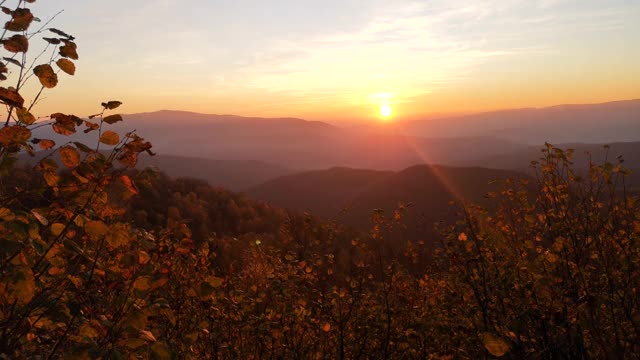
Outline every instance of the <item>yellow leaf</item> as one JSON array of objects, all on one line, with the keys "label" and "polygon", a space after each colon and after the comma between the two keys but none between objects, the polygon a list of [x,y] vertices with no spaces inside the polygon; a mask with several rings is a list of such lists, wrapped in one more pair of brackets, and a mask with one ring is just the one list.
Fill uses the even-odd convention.
[{"label": "yellow leaf", "polygon": [[139,259],[138,261],[140,265],[144,265],[148,263],[150,260],[150,256],[147,252],[143,251],[142,250],[139,254]]},{"label": "yellow leaf", "polygon": [[0,208],[0,220],[6,221],[10,221],[15,219],[15,216],[12,211],[6,208]]},{"label": "yellow leaf", "polygon": [[100,138],[99,141],[104,144],[114,146],[118,144],[120,140],[119,135],[116,133],[112,131],[105,131]]},{"label": "yellow leaf", "polygon": [[79,332],[80,336],[89,337],[87,338],[96,339],[99,337],[99,332],[89,324],[85,324],[80,327]]},{"label": "yellow leaf", "polygon": [[136,279],[133,284],[133,288],[137,290],[144,291],[151,289],[152,285],[151,277],[147,276],[143,276]]},{"label": "yellow leaf", "polygon": [[504,340],[489,333],[484,333],[482,336],[482,341],[485,347],[490,354],[497,357],[502,357],[510,350],[510,346]]},{"label": "yellow leaf", "polygon": [[207,281],[212,287],[217,288],[223,285],[224,279],[217,277],[214,276],[207,279]]},{"label": "yellow leaf", "polygon": [[53,236],[57,236],[61,234],[65,227],[65,225],[61,223],[55,223],[51,225],[51,233]]},{"label": "yellow leaf", "polygon": [[20,304],[26,304],[30,302],[35,295],[36,285],[32,270],[27,267],[20,267],[15,269],[10,273],[7,286],[6,288],[8,293],[10,302],[16,301]]},{"label": "yellow leaf", "polygon": [[131,240],[130,233],[130,229],[128,225],[122,223],[118,223],[111,226],[107,233],[106,237],[106,241],[111,247],[116,248],[128,244]]},{"label": "yellow leaf", "polygon": [[553,253],[551,252],[547,252],[545,255],[546,260],[551,263],[554,263],[558,261],[559,259],[559,257]]},{"label": "yellow leaf", "polygon": [[63,58],[60,58],[56,63],[61,70],[70,75],[74,75],[76,70],[75,64],[71,61],[67,59]]},{"label": "yellow leaf", "polygon": [[36,120],[35,116],[30,113],[26,108],[20,108],[16,110],[16,114],[20,122],[26,125],[30,125],[34,123]]},{"label": "yellow leaf", "polygon": [[51,187],[55,187],[59,184],[60,178],[56,173],[52,172],[46,172],[42,174],[42,175],[46,183]]},{"label": "yellow leaf", "polygon": [[84,228],[86,232],[92,240],[99,240],[106,235],[109,230],[107,226],[101,221],[89,221],[85,223]]}]

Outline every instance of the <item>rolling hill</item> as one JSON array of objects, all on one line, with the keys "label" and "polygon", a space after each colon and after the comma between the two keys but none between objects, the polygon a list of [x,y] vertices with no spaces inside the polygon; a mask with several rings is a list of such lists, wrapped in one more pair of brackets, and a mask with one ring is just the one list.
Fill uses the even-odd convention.
[{"label": "rolling hill", "polygon": [[[539,157],[539,149],[546,140],[564,147],[575,147],[577,156],[583,149],[596,149],[601,147],[589,144],[615,142],[614,150],[624,154],[630,167],[640,167],[636,142],[640,134],[640,99],[592,105],[565,105],[539,109],[508,110],[446,119],[403,122],[381,126],[371,126],[356,128],[343,128],[323,122],[291,118],[264,118],[201,114],[178,111],[164,111],[127,115],[124,122],[117,123],[110,128],[122,133],[133,129],[154,144],[154,151],[163,156],[236,161],[246,165],[252,162],[272,164],[277,167],[304,170],[316,170],[337,167],[398,171],[415,164],[439,164],[525,170],[530,161]],[[81,139],[87,143],[95,143],[97,132],[86,135],[80,132],[70,138],[63,138],[53,133],[49,126],[35,130],[35,137],[54,139],[58,144]],[[223,173],[229,166],[219,162],[201,175],[195,169],[208,169],[198,164],[188,167],[186,163],[179,166],[183,174],[210,179],[219,167]],[[272,171],[261,168],[258,173],[270,174],[243,184],[244,173],[239,172],[233,183],[240,182],[234,189],[250,186],[265,180],[272,175],[284,175],[280,170]],[[171,161],[176,167],[180,161]]]},{"label": "rolling hill", "polygon": [[[237,191],[260,184],[269,180],[292,173],[295,171],[281,166],[258,161],[248,161],[216,160],[168,155],[158,155],[151,157],[143,153],[139,158],[137,169],[143,169],[149,167],[154,167],[173,178],[195,178],[203,180],[213,186],[222,187],[233,191]],[[35,163],[51,152],[48,151],[39,151],[33,158],[25,154],[20,156],[19,161],[23,163]],[[52,157],[59,161],[59,156]]]},{"label": "rolling hill", "polygon": [[[287,118],[275,119],[248,118],[233,116],[209,115],[170,111],[129,115],[125,116],[125,121],[114,125],[110,128],[123,134],[134,129],[141,135],[153,143],[155,152],[161,154],[197,158],[266,162],[296,169],[320,169],[339,166],[386,170],[399,170],[416,163],[444,163],[467,160],[476,155],[495,155],[521,148],[518,144],[489,137],[461,138],[457,139],[423,138],[394,134],[384,134],[340,128],[326,123]],[[49,127],[43,127],[35,131],[35,137],[52,139],[58,143],[81,139],[86,143],[95,143],[97,134],[77,134],[69,138],[59,136],[53,133]]]},{"label": "rolling hill", "polygon": [[412,203],[405,222],[407,229],[406,235],[416,238],[434,235],[433,224],[451,214],[450,201],[460,200],[482,202],[486,193],[500,188],[499,184],[490,184],[491,181],[507,178],[522,178],[526,176],[518,172],[506,170],[497,170],[475,167],[461,168],[442,166],[416,165],[396,173],[342,168],[334,168],[329,170],[308,172],[282,177],[247,190],[246,194],[253,198],[265,201],[275,206],[301,211],[306,211],[324,218],[333,219],[366,231],[371,227],[369,220],[374,209],[383,209],[387,215],[393,214],[399,203]]},{"label": "rolling hill", "polygon": [[[588,169],[589,159],[596,163],[602,163],[606,160],[615,163],[620,155],[624,161],[624,166],[628,168],[640,168],[640,142],[617,142],[615,143],[607,144],[608,148],[601,144],[590,144],[578,143],[560,144],[556,146],[562,149],[574,149],[574,155],[573,162],[576,169]],[[532,160],[538,160],[542,155],[541,151],[542,147],[534,146],[525,148],[502,154],[486,157],[479,157],[475,159],[461,162],[454,164],[460,166],[480,166],[492,168],[508,169],[522,171],[529,171],[529,165]]]}]

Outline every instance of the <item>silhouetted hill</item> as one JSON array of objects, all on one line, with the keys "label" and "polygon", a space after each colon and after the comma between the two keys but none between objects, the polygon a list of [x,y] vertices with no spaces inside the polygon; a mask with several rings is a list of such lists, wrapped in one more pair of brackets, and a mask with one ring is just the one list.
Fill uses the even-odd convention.
[{"label": "silhouetted hill", "polygon": [[[167,111],[127,115],[124,121],[111,127],[121,133],[134,129],[142,136],[150,140],[158,154],[206,159],[250,161],[259,161],[302,170],[324,169],[336,166],[382,170],[400,170],[418,163],[464,165],[470,164],[500,168],[515,168],[510,166],[478,164],[479,159],[495,159],[520,153],[527,155],[525,164],[537,156],[537,149],[547,141],[554,144],[583,143],[603,143],[617,141],[637,141],[640,134],[640,99],[591,105],[566,105],[540,109],[509,110],[438,120],[416,121],[358,128],[343,128],[322,122],[290,118],[264,118],[198,114],[189,112]],[[35,130],[36,137],[53,139],[60,143],[67,142],[69,138],[60,139],[48,126]],[[78,134],[72,140],[81,138],[88,143],[94,143],[97,132],[88,135]]]},{"label": "silhouetted hill", "polygon": [[[620,142],[608,144],[606,149],[604,144],[586,144],[582,143],[558,144],[557,147],[563,149],[575,149],[573,161],[577,170],[589,168],[588,167],[590,157],[595,163],[602,163],[607,159],[611,162],[615,163],[617,158],[621,155],[624,160],[624,166],[628,168],[640,168],[640,142]],[[535,146],[525,148],[498,155],[487,157],[478,157],[474,159],[457,163],[456,165],[465,166],[480,166],[494,168],[509,169],[523,171],[528,171],[530,162],[538,159],[542,156],[541,147]]]},{"label": "silhouetted hill", "polygon": [[[173,178],[194,178],[203,180],[212,185],[236,191],[248,188],[278,177],[293,173],[294,171],[281,166],[258,161],[251,161],[217,160],[169,155],[157,155],[152,157],[144,154],[139,157],[137,169],[143,169],[149,167],[154,167]],[[32,157],[25,154],[20,156],[20,162],[34,164],[51,152],[49,151],[39,151]],[[59,161],[57,154],[54,159]]]},{"label": "silhouetted hill", "polygon": [[537,108],[506,110],[433,120],[421,120],[402,123],[399,127],[406,133],[415,136],[439,136],[452,137],[489,135],[508,140],[539,146],[545,142],[555,143],[602,143],[628,141],[637,141],[640,136],[640,99],[596,104],[570,105],[562,105],[544,108]]},{"label": "silhouetted hill", "polygon": [[167,155],[158,155],[153,157],[147,156],[141,156],[138,165],[139,169],[151,166],[156,167],[168,175],[175,178],[188,177],[201,179],[206,181],[213,186],[220,186],[230,190],[238,191],[293,172],[294,171],[284,167],[259,161],[251,161],[215,160]]},{"label": "silhouetted hill", "polygon": [[327,170],[309,171],[281,177],[249,189],[245,191],[250,197],[269,202],[280,207],[302,211],[326,217],[336,216],[346,205],[345,201],[354,197],[364,188],[395,173],[388,171],[365,170],[335,167]]},{"label": "silhouetted hill", "polygon": [[[383,209],[388,216],[392,216],[399,203],[412,203],[406,218],[407,235],[411,237],[429,237],[434,234],[433,227],[434,223],[447,217],[451,212],[450,202],[456,200],[480,202],[488,192],[497,190],[502,186],[496,183],[489,184],[494,180],[526,177],[522,173],[506,170],[495,170],[477,167],[463,168],[440,166],[416,165],[396,173],[341,168],[309,172],[279,178],[245,191],[250,197],[266,201],[275,206],[310,212],[315,215],[336,220],[367,231],[371,226],[369,220],[374,209]],[[347,212],[340,212],[345,207]]]},{"label": "silhouetted hill", "polygon": [[[495,155],[521,148],[520,145],[490,137],[452,139],[424,138],[393,134],[383,134],[345,129],[324,123],[290,118],[272,119],[248,118],[233,116],[207,115],[184,112],[160,111],[162,112],[127,115],[124,121],[110,127],[121,133],[135,129],[142,136],[150,140],[157,154],[212,159],[261,161],[297,169],[319,169],[338,166],[388,170],[400,170],[415,163],[446,163],[466,160],[479,155]],[[51,138],[58,143],[81,139],[88,143],[94,143],[97,132],[87,135],[78,133],[70,138],[60,138],[46,126],[37,130],[35,136],[41,138]]]}]

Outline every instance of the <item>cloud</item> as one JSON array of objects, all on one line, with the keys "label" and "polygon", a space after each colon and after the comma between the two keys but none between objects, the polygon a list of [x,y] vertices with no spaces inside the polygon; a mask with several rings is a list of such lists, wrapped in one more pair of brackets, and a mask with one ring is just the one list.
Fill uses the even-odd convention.
[{"label": "cloud", "polygon": [[440,4],[429,7],[425,3],[405,2],[400,6],[395,1],[393,6],[382,8],[360,29],[351,32],[329,33],[309,39],[282,41],[276,43],[252,63],[246,65],[242,71],[249,86],[280,93],[298,94],[302,92],[311,96],[335,89],[336,102],[363,104],[370,101],[372,93],[391,93],[398,102],[431,92],[435,88],[464,78],[473,66],[491,58],[515,53],[520,49],[492,49],[484,39],[473,34],[460,34],[446,32],[451,21],[477,22],[499,11],[499,7],[480,8],[471,5],[453,9]]}]

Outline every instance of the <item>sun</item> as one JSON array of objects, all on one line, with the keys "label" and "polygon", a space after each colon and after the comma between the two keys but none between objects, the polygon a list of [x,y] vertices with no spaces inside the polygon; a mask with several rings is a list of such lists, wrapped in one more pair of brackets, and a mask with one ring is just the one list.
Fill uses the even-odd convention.
[{"label": "sun", "polygon": [[380,115],[384,118],[390,118],[393,113],[393,109],[392,109],[391,105],[387,104],[381,104],[379,110]]}]

